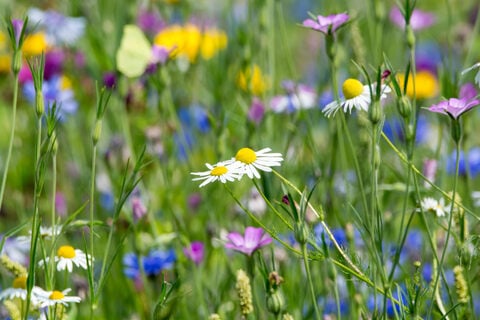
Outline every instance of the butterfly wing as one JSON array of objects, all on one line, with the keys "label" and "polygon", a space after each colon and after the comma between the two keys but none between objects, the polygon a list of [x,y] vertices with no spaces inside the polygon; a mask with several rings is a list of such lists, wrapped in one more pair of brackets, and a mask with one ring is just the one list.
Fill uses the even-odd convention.
[{"label": "butterfly wing", "polygon": [[135,25],[125,25],[124,28],[120,46],[117,52],[116,57],[117,69],[123,74],[128,77],[137,77],[143,74],[152,56],[152,51],[150,43],[140,28]]}]

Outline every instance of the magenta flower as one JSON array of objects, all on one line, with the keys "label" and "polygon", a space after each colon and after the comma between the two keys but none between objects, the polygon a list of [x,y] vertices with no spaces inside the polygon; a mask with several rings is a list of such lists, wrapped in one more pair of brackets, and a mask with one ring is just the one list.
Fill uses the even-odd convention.
[{"label": "magenta flower", "polygon": [[480,100],[471,100],[463,99],[451,98],[448,100],[442,101],[436,105],[432,105],[428,110],[434,112],[445,114],[449,116],[454,120],[458,119],[461,115],[474,107],[478,106],[480,104]]},{"label": "magenta flower", "polygon": [[459,91],[459,98],[462,99],[471,100],[475,98],[478,94],[477,90],[474,84],[470,83],[464,83],[466,84],[462,85]]},{"label": "magenta flower", "polygon": [[245,230],[245,234],[243,237],[241,234],[234,232],[228,233],[227,237],[230,242],[226,243],[224,247],[238,251],[239,251],[250,256],[253,252],[262,247],[271,243],[272,241],[271,237],[267,234],[264,234],[263,228],[247,227]]},{"label": "magenta flower", "polygon": [[203,261],[204,255],[204,247],[203,243],[198,241],[195,241],[190,244],[190,246],[184,248],[183,251],[185,255],[197,265],[198,265]]},{"label": "magenta flower", "polygon": [[249,110],[248,113],[248,119],[257,125],[259,125],[263,118],[265,113],[265,108],[262,102],[259,98],[255,97],[254,97]]},{"label": "magenta flower", "polygon": [[310,28],[314,30],[319,31],[327,35],[334,34],[335,31],[349,20],[349,15],[346,13],[342,13],[340,14],[333,14],[325,17],[320,15],[318,15],[316,20],[312,19],[307,19],[303,21],[303,26]]},{"label": "magenta flower", "polygon": [[[436,18],[434,14],[420,10],[414,9],[411,15],[410,20],[410,25],[413,30],[420,30],[428,27],[434,24],[436,20]],[[403,14],[398,7],[393,7],[390,12],[390,20],[401,29],[405,29],[405,18]]]}]

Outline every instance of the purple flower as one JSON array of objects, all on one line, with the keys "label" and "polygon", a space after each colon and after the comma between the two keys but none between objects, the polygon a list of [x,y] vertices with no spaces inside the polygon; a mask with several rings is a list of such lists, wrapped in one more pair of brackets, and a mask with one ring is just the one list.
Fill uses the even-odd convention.
[{"label": "purple flower", "polygon": [[228,233],[227,237],[230,242],[226,243],[224,247],[238,251],[239,251],[250,256],[253,252],[262,247],[272,242],[271,238],[268,234],[264,234],[263,228],[246,227],[244,236],[238,233],[234,232]]},{"label": "purple flower", "polygon": [[248,113],[248,119],[257,125],[259,125],[262,120],[264,116],[265,110],[264,106],[262,102],[259,98],[255,97],[254,97]]},{"label": "purple flower", "polygon": [[137,18],[137,24],[144,32],[152,34],[155,34],[161,30],[165,25],[165,23],[160,16],[160,14],[156,11],[148,11],[144,9],[140,9]]},{"label": "purple flower", "polygon": [[470,83],[466,83],[460,88],[459,97],[460,99],[471,100],[475,98],[478,94],[478,93],[474,84]]},{"label": "purple flower", "polygon": [[303,21],[303,26],[310,28],[314,30],[319,31],[327,35],[334,34],[335,31],[349,20],[349,15],[346,13],[342,13],[340,14],[333,14],[328,16],[324,16],[318,15],[316,20],[311,19],[307,19]]},{"label": "purple flower", "polygon": [[445,114],[456,120],[464,113],[474,107],[480,104],[479,100],[470,100],[463,99],[451,98],[441,102],[428,108],[429,111]]},{"label": "purple flower", "polygon": [[[410,25],[413,30],[420,30],[428,27],[434,24],[436,20],[436,18],[434,14],[416,9],[414,9],[411,15],[410,20]],[[390,12],[390,20],[396,25],[402,29],[406,28],[405,27],[405,18],[403,14],[398,7],[393,7]]]},{"label": "purple flower", "polygon": [[138,221],[139,220],[147,214],[147,209],[143,203],[142,199],[138,196],[133,196],[131,200],[132,210],[133,217],[135,221]]},{"label": "purple flower", "polygon": [[117,77],[115,73],[113,72],[106,72],[103,76],[103,83],[107,88],[112,89],[116,87],[117,83]]},{"label": "purple flower", "polygon": [[24,25],[24,21],[19,19],[12,19],[12,24],[15,37],[17,45],[18,45],[20,38],[21,33]]},{"label": "purple flower", "polygon": [[184,248],[183,251],[185,255],[197,265],[198,265],[203,261],[204,255],[204,246],[202,242],[198,241],[193,241],[189,246]]}]

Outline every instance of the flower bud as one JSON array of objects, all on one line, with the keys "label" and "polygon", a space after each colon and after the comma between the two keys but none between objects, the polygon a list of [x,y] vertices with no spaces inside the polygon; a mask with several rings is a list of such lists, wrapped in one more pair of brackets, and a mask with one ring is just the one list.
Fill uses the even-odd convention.
[{"label": "flower bud", "polygon": [[100,138],[102,129],[102,120],[97,119],[92,137],[93,144],[96,145]]},{"label": "flower bud", "polygon": [[412,111],[412,107],[410,101],[406,96],[402,96],[398,101],[397,105],[400,115],[405,119],[409,119],[411,115]]},{"label": "flower bud", "polygon": [[15,75],[18,74],[22,66],[22,55],[20,50],[18,50],[14,52],[14,53],[11,66],[12,70],[12,71]]},{"label": "flower bud", "polygon": [[460,140],[462,135],[462,130],[460,122],[458,119],[452,119],[451,131],[452,139],[457,143],[459,143]]},{"label": "flower bud", "polygon": [[41,89],[36,92],[36,98],[35,102],[36,108],[36,113],[38,117],[41,117],[44,113],[45,109],[44,104],[43,91],[42,93]]},{"label": "flower bud", "polygon": [[282,312],[284,308],[285,304],[285,300],[283,295],[281,291],[279,290],[275,290],[274,292],[269,294],[266,299],[267,309],[272,313],[276,315]]},{"label": "flower bud", "polygon": [[415,39],[415,35],[413,30],[410,24],[406,26],[406,36],[407,44],[409,48],[414,48],[416,40]]},{"label": "flower bud", "polygon": [[295,224],[294,232],[295,234],[295,238],[300,244],[304,244],[306,243],[308,238],[309,232],[308,228],[305,223],[301,222],[299,222]]},{"label": "flower bud", "polygon": [[380,121],[381,117],[381,111],[380,102],[378,101],[373,101],[368,111],[369,115],[369,118],[372,124],[376,124]]}]

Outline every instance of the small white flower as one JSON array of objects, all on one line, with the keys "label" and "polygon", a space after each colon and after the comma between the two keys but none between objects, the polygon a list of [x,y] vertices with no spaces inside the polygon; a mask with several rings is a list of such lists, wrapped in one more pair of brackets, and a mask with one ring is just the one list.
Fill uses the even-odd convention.
[{"label": "small white flower", "polygon": [[242,166],[245,174],[251,179],[253,179],[253,177],[260,178],[259,170],[267,172],[271,172],[272,171],[271,167],[276,166],[280,166],[283,159],[282,154],[278,153],[268,153],[272,150],[269,148],[265,148],[258,151],[254,151],[249,148],[241,148],[237,153],[234,159],[238,163]]},{"label": "small white flower", "polygon": [[[48,227],[40,226],[39,235],[40,238],[45,239],[50,239],[54,237],[56,237],[60,234],[62,230],[62,226],[58,225],[54,227],[56,228],[50,227]],[[17,237],[18,241],[24,242],[29,244],[31,240],[31,231],[29,231],[29,235],[27,236],[21,236]]]},{"label": "small white flower", "polygon": [[430,197],[426,197],[421,201],[421,205],[422,211],[427,212],[431,212],[435,213],[437,217],[441,217],[445,216],[445,207],[444,200],[442,197],[439,201],[435,199]]},{"label": "small white flower", "polygon": [[72,290],[70,289],[66,289],[62,291],[44,291],[36,296],[40,304],[41,309],[42,308],[56,305],[57,304],[61,304],[67,307],[69,303],[79,303],[81,300],[81,298],[77,296],[67,296],[66,294]]},{"label": "small white flower", "polygon": [[[368,108],[371,103],[371,96],[370,89],[369,85],[364,85],[359,81],[351,78],[346,80],[343,84],[342,88],[344,99],[339,101],[333,101],[326,106],[322,111],[325,115],[327,117],[334,115],[338,110],[342,108],[345,113],[347,112],[351,113],[354,108],[365,111],[368,111]],[[380,99],[386,99],[386,93],[392,92],[391,91],[390,87],[386,85],[382,85],[381,94]],[[376,89],[375,90],[376,85],[374,83],[372,86],[372,92],[375,93]]]},{"label": "small white flower", "polygon": [[[66,269],[71,273],[73,269],[73,264],[80,268],[87,269],[87,256],[84,252],[79,249],[76,249],[69,245],[65,245],[60,247],[57,251],[57,255],[55,257],[55,262],[57,262],[57,270],[62,271]],[[49,258],[48,257],[41,261],[40,262],[41,265],[48,262]],[[93,259],[89,254],[88,259]]]},{"label": "small white flower", "polygon": [[222,183],[226,183],[228,181],[232,182],[242,177],[242,171],[240,165],[235,162],[231,161],[225,161],[212,165],[207,163],[206,165],[209,170],[202,172],[194,172],[190,173],[199,177],[192,179],[193,181],[204,180],[199,187],[202,187],[210,183],[214,182],[218,180]]}]

